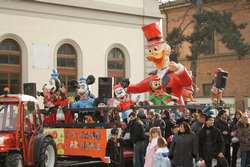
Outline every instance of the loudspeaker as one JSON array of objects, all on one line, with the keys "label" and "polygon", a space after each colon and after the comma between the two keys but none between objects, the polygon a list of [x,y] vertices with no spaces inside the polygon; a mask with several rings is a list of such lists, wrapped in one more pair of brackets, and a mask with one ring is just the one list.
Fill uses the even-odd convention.
[{"label": "loudspeaker", "polygon": [[110,77],[99,77],[98,80],[98,97],[101,98],[112,98],[112,78]]},{"label": "loudspeaker", "polygon": [[224,71],[225,70],[220,70],[217,74],[217,76],[215,80],[216,88],[221,89],[225,89],[228,77],[228,72]]},{"label": "loudspeaker", "polygon": [[24,83],[23,86],[24,92],[23,90],[24,94],[32,96],[36,98],[37,93],[36,88],[36,83]]}]

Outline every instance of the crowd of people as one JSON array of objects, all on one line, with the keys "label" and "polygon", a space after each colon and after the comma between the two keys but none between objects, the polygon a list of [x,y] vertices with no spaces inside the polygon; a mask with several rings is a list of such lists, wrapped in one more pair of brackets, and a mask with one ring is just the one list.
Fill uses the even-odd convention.
[{"label": "crowd of people", "polygon": [[[127,121],[127,125],[120,136],[116,127],[111,130],[112,136],[107,145],[107,156],[111,156],[111,166],[118,167],[125,165],[121,147],[124,143],[122,139],[128,131],[130,135],[130,140],[133,144],[134,157],[133,162],[133,167],[186,167],[201,166],[212,167],[212,164],[217,164],[217,167],[236,167],[237,165],[238,152],[240,152],[241,163],[241,167],[246,167],[250,165],[250,132],[249,119],[247,113],[237,110],[232,118],[230,118],[228,110],[223,108],[217,109],[195,110],[196,111],[188,110],[177,119],[172,116],[176,111],[163,110],[159,113],[153,111],[149,111],[141,108],[130,113]],[[118,150],[115,154],[114,150]]]}]

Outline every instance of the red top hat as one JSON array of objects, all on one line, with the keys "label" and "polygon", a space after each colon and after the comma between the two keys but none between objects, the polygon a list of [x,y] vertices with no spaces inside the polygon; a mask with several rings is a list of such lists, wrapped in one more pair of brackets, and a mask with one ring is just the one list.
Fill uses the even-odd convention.
[{"label": "red top hat", "polygon": [[155,45],[163,42],[161,32],[159,27],[156,23],[153,23],[146,25],[142,27],[142,29],[144,33],[144,35],[147,40],[150,46],[151,45]]}]

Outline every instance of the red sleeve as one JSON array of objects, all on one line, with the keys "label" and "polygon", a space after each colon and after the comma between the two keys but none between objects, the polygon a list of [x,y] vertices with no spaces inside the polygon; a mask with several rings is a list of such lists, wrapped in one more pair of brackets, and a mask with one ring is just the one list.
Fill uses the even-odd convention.
[{"label": "red sleeve", "polygon": [[192,85],[192,79],[190,75],[188,73],[186,69],[182,72],[182,73],[178,75],[179,81],[179,85],[184,86],[182,87],[187,87]]},{"label": "red sleeve", "polygon": [[149,76],[151,77],[148,77],[136,84],[130,84],[127,88],[127,93],[142,93],[151,91],[150,86],[150,82],[154,76]]}]

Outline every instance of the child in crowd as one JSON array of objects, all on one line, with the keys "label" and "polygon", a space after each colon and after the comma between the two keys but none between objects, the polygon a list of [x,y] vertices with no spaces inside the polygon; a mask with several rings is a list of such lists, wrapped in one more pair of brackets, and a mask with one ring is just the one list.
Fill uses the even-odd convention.
[{"label": "child in crowd", "polygon": [[112,136],[108,141],[106,149],[106,156],[109,157],[110,157],[111,162],[110,167],[123,167],[124,165],[123,154],[122,139],[119,138],[119,130],[117,128],[113,128],[111,131],[111,134]]},{"label": "child in crowd", "polygon": [[154,156],[153,157],[153,167],[171,167],[171,163],[168,157],[169,151],[169,149],[168,149],[166,140],[162,137],[159,137],[157,143],[157,147],[158,147],[156,151]]},{"label": "child in crowd", "polygon": [[152,167],[153,165],[153,157],[156,151],[158,146],[157,145],[158,138],[161,137],[161,129],[158,127],[154,127],[150,129],[149,134],[149,143],[147,147],[145,159],[145,162],[144,167]]}]

